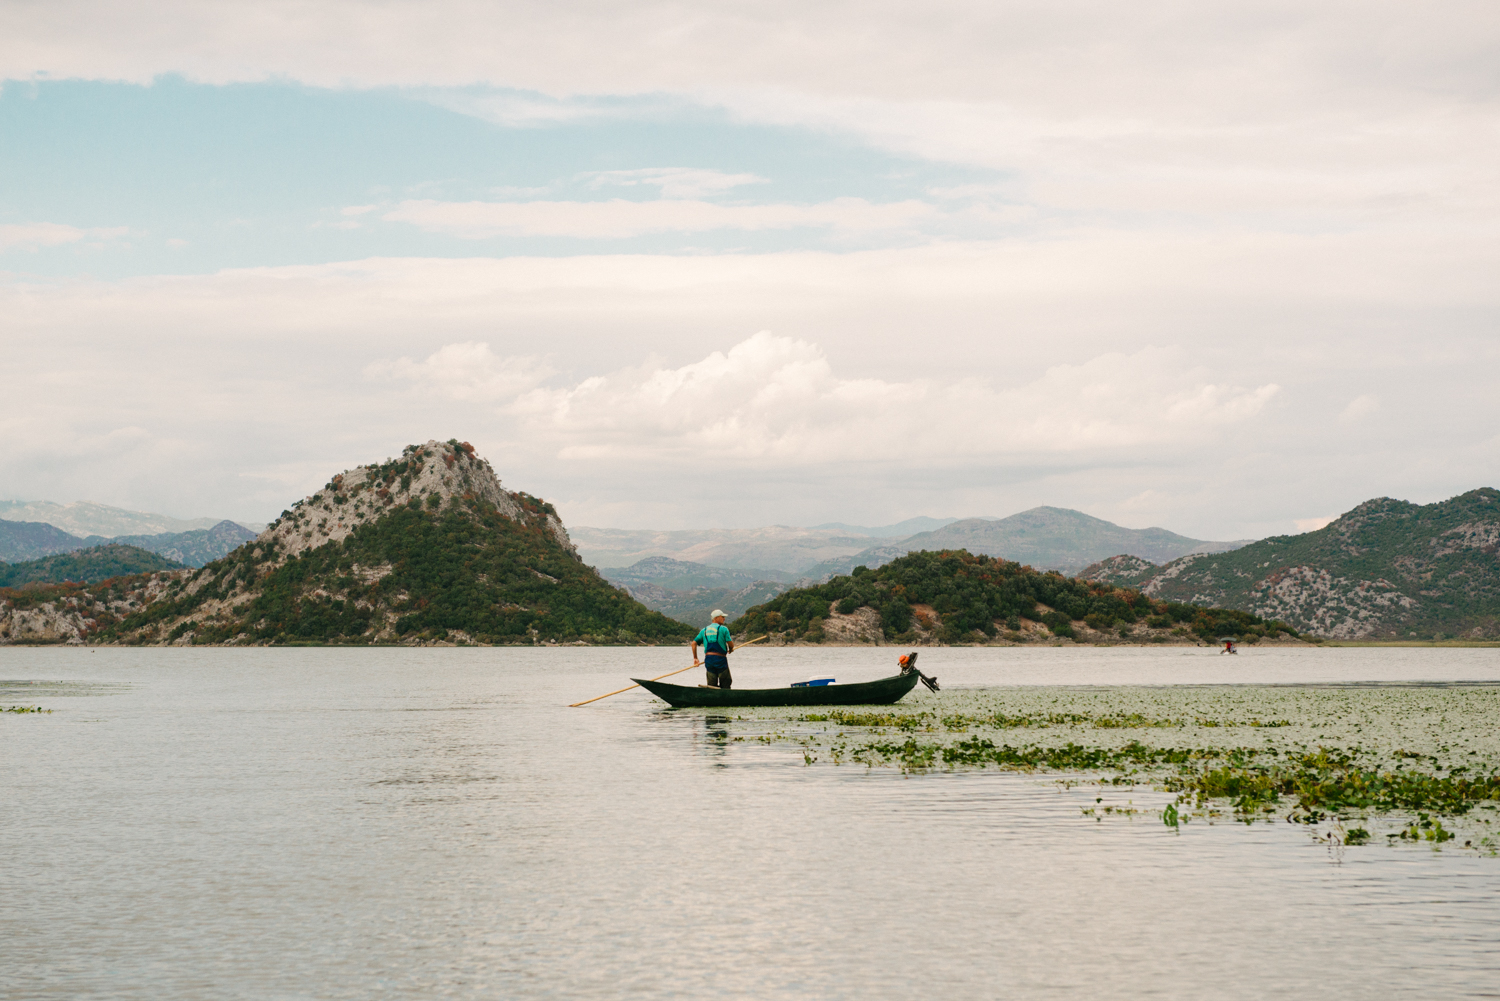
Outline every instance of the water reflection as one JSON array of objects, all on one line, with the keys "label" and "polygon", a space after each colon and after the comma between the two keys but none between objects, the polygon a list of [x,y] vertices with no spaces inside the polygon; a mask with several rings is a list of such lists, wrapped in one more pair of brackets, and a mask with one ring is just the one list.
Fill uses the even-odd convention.
[{"label": "water reflection", "polygon": [[724,768],[728,767],[728,756],[730,737],[729,725],[733,722],[731,717],[720,715],[707,715],[702,717],[701,724],[695,724],[695,731],[701,725],[702,731],[701,742],[708,748],[710,755],[716,759],[715,763],[716,767]]}]

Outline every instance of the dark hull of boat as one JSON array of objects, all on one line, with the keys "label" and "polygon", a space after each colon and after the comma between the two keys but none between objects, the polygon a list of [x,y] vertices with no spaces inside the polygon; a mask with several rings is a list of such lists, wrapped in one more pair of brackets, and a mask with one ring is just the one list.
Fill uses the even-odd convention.
[{"label": "dark hull of boat", "polygon": [[912,690],[919,680],[918,673],[912,672],[870,682],[839,685],[761,689],[727,689],[683,686],[642,679],[630,679],[676,708],[689,707],[717,708],[889,704],[896,702]]}]

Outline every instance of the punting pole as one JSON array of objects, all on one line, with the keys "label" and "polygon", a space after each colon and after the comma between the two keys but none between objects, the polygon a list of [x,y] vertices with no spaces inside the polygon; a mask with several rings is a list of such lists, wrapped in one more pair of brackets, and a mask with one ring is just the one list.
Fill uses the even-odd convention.
[{"label": "punting pole", "polygon": [[[569,707],[579,707],[641,686],[637,683],[615,691],[587,700],[569,705]],[[665,674],[649,680],[656,681],[702,666],[701,663],[694,663],[688,667]],[[736,645],[735,650],[767,638],[768,634]]]}]

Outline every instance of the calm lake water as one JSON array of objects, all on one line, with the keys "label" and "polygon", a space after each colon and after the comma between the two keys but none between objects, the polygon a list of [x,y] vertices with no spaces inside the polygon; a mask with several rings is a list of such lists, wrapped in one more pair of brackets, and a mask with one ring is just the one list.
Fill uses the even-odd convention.
[{"label": "calm lake water", "polygon": [[[1269,997],[1291,992],[1370,998],[1500,996],[1500,859],[1382,844],[1336,852],[1290,824],[1162,826],[1156,813],[1171,796],[1139,788],[1128,796],[1149,811],[1133,818],[1082,818],[1096,790],[994,771],[905,776],[893,770],[805,763],[797,746],[734,741],[740,722],[665,707],[639,690],[576,710],[565,705],[685,664],[685,650],[101,650],[0,648],[0,704],[42,704],[52,715],[0,715],[1,819],[0,998],[280,999],[617,997],[718,998]],[[1415,680],[1500,682],[1500,650],[1249,649],[1235,659],[1193,649],[925,650],[922,666],[948,686],[1305,683]],[[814,672],[859,681],[889,674],[897,650],[745,650],[735,658],[737,686],[779,685]]]}]

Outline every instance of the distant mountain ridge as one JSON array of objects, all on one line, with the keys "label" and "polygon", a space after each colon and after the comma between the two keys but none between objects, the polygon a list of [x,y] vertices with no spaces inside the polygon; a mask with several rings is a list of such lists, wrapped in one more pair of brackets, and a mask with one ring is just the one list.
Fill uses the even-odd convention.
[{"label": "distant mountain ridge", "polygon": [[[1250,540],[1217,542],[1193,539],[1160,528],[1130,529],[1066,508],[1038,507],[1004,518],[937,519],[916,517],[892,526],[863,529],[871,534],[854,534],[856,527],[836,522],[810,528],[771,526],[755,529],[719,529],[667,531],[576,528],[572,534],[585,561],[604,568],[624,568],[651,557],[663,557],[729,569],[777,570],[811,582],[824,581],[863,565],[874,568],[915,550],[965,549],[1045,569],[1076,573],[1092,563],[1123,552],[1160,562],[1193,552],[1216,552],[1235,548]],[[938,526],[906,537],[891,537],[886,530],[938,522]]]},{"label": "distant mountain ridge", "polygon": [[649,607],[679,621],[702,626],[707,623],[713,609],[722,609],[733,619],[752,606],[769,600],[787,589],[792,575],[773,570],[742,570],[710,567],[703,564],[664,557],[648,557],[627,568],[601,568],[601,575]]},{"label": "distant mountain ridge", "polygon": [[9,562],[29,561],[82,548],[87,544],[84,540],[50,524],[38,522],[17,522],[0,520],[0,561]]},{"label": "distant mountain ridge", "polygon": [[854,536],[837,529],[817,529],[776,526],[748,529],[714,529],[669,531],[604,529],[581,526],[570,531],[584,561],[594,566],[612,568],[628,567],[650,557],[663,557],[728,569],[769,569],[796,574],[826,559],[852,555],[870,546],[873,540],[870,536]]},{"label": "distant mountain ridge", "polygon": [[908,550],[964,549],[972,553],[990,555],[1042,569],[1054,569],[1073,574],[1108,555],[1127,553],[1160,563],[1190,553],[1227,551],[1244,545],[1251,540],[1213,542],[1189,538],[1161,528],[1128,529],[1071,509],[1041,506],[999,520],[967,519],[901,541]]},{"label": "distant mountain ridge", "polygon": [[210,528],[148,535],[105,537],[96,535],[80,538],[48,523],[0,520],[0,562],[15,563],[99,546],[116,544],[136,547],[165,557],[178,564],[197,567],[223,556],[256,537],[254,532],[235,522],[221,521]]},{"label": "distant mountain ridge", "polygon": [[1235,608],[1284,621],[1300,630],[1334,638],[1500,637],[1500,490],[1481,488],[1435,504],[1421,505],[1380,497],[1360,504],[1324,528],[1304,535],[1270,537],[1227,553],[1187,555],[1158,566],[1132,556],[1113,556],[1085,569],[1079,576],[1097,582],[1136,587],[1156,598]]},{"label": "distant mountain ridge", "polygon": [[936,530],[961,519],[955,518],[938,518],[918,516],[894,524],[882,526],[860,526],[834,522],[811,526],[815,529],[840,531],[852,535],[861,535],[876,538],[904,538],[916,533]]},{"label": "distant mountain ridge", "polygon": [[[147,512],[134,511],[88,501],[80,501],[63,504],[47,501],[32,501],[0,500],[0,521],[38,522],[52,525],[80,538],[95,536],[110,538],[131,535],[154,535],[212,529],[224,519],[210,518],[183,519]],[[264,525],[244,524],[245,528],[255,532],[263,529]]]},{"label": "distant mountain ridge", "polygon": [[[139,547],[189,567],[200,567],[231,552],[240,546],[255,539],[256,533],[235,522],[224,520],[205,530],[201,529],[184,532],[115,537],[111,542]],[[96,535],[84,541],[96,545]]]}]

